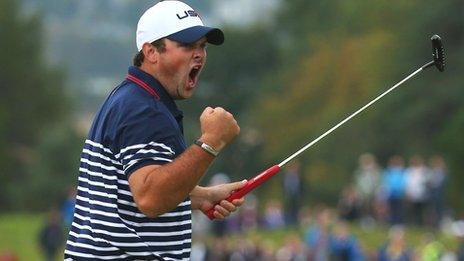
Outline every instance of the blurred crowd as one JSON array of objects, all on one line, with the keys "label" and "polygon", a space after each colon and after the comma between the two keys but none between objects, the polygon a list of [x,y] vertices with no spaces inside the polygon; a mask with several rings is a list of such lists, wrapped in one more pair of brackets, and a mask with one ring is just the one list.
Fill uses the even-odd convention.
[{"label": "blurred crowd", "polygon": [[[446,206],[445,193],[448,179],[446,165],[442,156],[434,155],[426,162],[420,155],[413,155],[406,166],[404,159],[398,155],[392,156],[384,169],[378,164],[374,155],[365,153],[359,157],[359,164],[352,177],[352,182],[341,191],[337,206],[331,208],[323,206],[304,207],[302,200],[305,193],[300,163],[296,162],[287,167],[283,174],[283,200],[266,200],[261,207],[257,198],[252,195],[247,196],[245,203],[237,213],[223,221],[209,221],[200,213],[194,214],[194,236],[192,252],[192,260],[422,260],[464,260],[464,219],[453,220]],[[350,231],[352,227],[358,227],[361,233],[368,233],[378,229],[389,232],[379,238],[380,243],[368,242],[363,245],[354,233]],[[280,239],[281,243],[275,244],[275,238],[259,239],[250,236],[250,231],[285,231]],[[414,245],[407,241],[408,232],[412,227],[424,232]],[[439,234],[445,234],[456,239],[458,246],[448,246],[437,238]],[[220,173],[211,178],[211,185],[229,182],[227,175]]]},{"label": "blurred crowd", "polygon": [[427,165],[420,155],[411,155],[407,167],[403,157],[396,155],[390,157],[386,166],[383,170],[377,162],[375,156],[371,154],[364,154],[359,157],[359,166],[353,176],[354,182],[343,189],[338,206],[339,211],[342,218],[351,221],[356,221],[360,219],[365,222],[373,221],[387,222],[392,225],[403,224],[438,228],[443,220],[446,208],[445,200],[445,194],[448,177],[445,162],[442,156],[436,155],[430,157]]},{"label": "blurred crowd", "polygon": [[[452,248],[439,241],[432,232],[423,234],[419,244],[414,245],[409,242],[407,232],[404,226],[396,225],[389,227],[388,234],[382,235],[381,243],[368,250],[351,231],[349,223],[338,216],[335,209],[321,208],[314,211],[315,217],[311,216],[304,217],[299,227],[291,232],[286,231],[281,234],[283,238],[276,237],[264,238],[253,234],[230,231],[222,236],[208,237],[204,235],[198,235],[198,230],[194,233],[191,260],[253,260],[294,261],[313,260],[317,261],[334,260],[378,260],[382,261],[401,260],[464,260],[464,237],[460,237],[460,245],[456,248]],[[261,232],[267,229],[262,227]],[[276,240],[283,243],[272,242]]]},{"label": "blurred crowd", "polygon": [[[358,237],[352,232],[351,223],[342,219],[335,209],[319,207],[311,211],[306,208],[298,226],[290,229],[290,233],[284,230],[278,230],[268,238],[247,233],[238,232],[236,228],[243,229],[235,223],[232,227],[228,221],[213,223],[213,228],[222,224],[221,234],[210,237],[204,234],[205,230],[194,229],[194,236],[191,260],[274,260],[278,261],[319,260],[408,260],[464,260],[464,233],[459,238],[459,245],[451,247],[440,241],[433,232],[421,234],[420,244],[414,244],[407,240],[411,238],[406,227],[401,225],[393,225],[388,230],[388,234],[383,235],[378,245],[374,242],[361,243]],[[260,232],[275,229],[278,227],[270,227],[263,221]],[[363,233],[376,232],[373,228],[361,232]],[[464,221],[460,221],[462,230]],[[213,229],[213,234],[219,231]],[[279,240],[278,244],[272,240]],[[281,235],[278,231],[284,231]]]}]

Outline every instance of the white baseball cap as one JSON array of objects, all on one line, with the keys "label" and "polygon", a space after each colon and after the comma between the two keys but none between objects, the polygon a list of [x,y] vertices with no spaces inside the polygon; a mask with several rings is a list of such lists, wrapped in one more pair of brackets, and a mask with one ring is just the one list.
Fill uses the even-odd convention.
[{"label": "white baseball cap", "polygon": [[165,37],[171,40],[183,43],[191,43],[195,42],[206,35],[207,42],[218,46],[224,42],[224,33],[218,28],[205,27],[199,15],[188,5],[180,1],[169,0],[159,2],[147,10],[141,17],[137,25],[136,38],[137,49],[140,51],[144,43],[150,43]]}]

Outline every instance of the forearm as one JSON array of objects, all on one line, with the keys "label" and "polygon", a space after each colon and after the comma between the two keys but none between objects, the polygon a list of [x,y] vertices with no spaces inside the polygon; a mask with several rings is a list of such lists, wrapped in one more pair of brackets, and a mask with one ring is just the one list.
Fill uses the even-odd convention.
[{"label": "forearm", "polygon": [[[140,190],[139,196],[137,201],[140,202],[139,207],[142,211],[152,217],[160,215],[173,209],[184,200],[185,200],[194,189],[205,172],[214,159],[214,157],[206,152],[198,146],[193,145],[172,162],[153,169],[146,175]],[[195,200],[194,208],[198,207]]]}]

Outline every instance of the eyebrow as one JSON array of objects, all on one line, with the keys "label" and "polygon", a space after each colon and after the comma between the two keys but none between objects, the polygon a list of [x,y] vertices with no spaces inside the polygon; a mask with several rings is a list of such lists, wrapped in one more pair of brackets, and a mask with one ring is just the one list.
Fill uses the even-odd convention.
[{"label": "eyebrow", "polygon": [[202,45],[206,45],[207,41],[206,39],[203,41],[199,41],[201,42],[197,41],[192,43],[184,43],[178,42],[178,45],[181,46],[193,47],[197,45],[201,46]]}]

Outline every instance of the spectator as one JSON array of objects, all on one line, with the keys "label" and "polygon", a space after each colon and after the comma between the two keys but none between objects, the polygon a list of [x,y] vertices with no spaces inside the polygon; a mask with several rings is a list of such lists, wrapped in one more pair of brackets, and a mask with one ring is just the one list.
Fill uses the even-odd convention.
[{"label": "spectator", "polygon": [[207,247],[204,241],[204,240],[201,239],[195,236],[192,237],[195,238],[195,239],[192,244],[192,249],[190,259],[192,261],[201,261],[206,259],[207,249]]},{"label": "spectator", "polygon": [[360,261],[364,260],[361,249],[356,239],[353,235],[350,235],[347,224],[343,221],[338,221],[335,226],[330,236],[329,243],[330,252],[331,260],[356,261]]},{"label": "spectator", "polygon": [[361,202],[358,196],[358,194],[356,190],[353,186],[348,186],[343,189],[342,194],[339,200],[338,205],[338,209],[340,217],[345,220],[350,221],[354,221],[358,219],[360,215],[361,209]]},{"label": "spectator", "polygon": [[55,260],[57,253],[63,245],[64,241],[64,236],[62,232],[62,228],[60,220],[60,213],[56,209],[52,209],[48,215],[46,222],[44,226],[41,230],[39,236],[39,245],[41,249],[46,260]]},{"label": "spectator", "polygon": [[258,242],[254,242],[251,240],[244,240],[239,243],[232,249],[231,250],[230,259],[228,260],[232,261],[253,260],[260,260],[261,256],[261,252],[260,245]]},{"label": "spectator", "polygon": [[423,225],[424,219],[425,209],[427,198],[427,190],[428,170],[424,163],[422,157],[415,155],[410,158],[410,165],[406,171],[406,191],[407,197],[411,211],[410,211],[413,224],[420,226]]},{"label": "spectator", "polygon": [[247,231],[254,230],[258,228],[258,200],[256,196],[252,194],[249,194],[241,209],[239,210],[240,226],[241,230],[243,231]]},{"label": "spectator", "polygon": [[311,207],[304,207],[300,210],[299,217],[299,228],[303,228],[302,229],[309,227],[312,222],[313,217],[312,216],[313,212]]},{"label": "spectator", "polygon": [[435,237],[431,234],[429,233],[423,236],[425,236],[425,245],[422,250],[420,254],[420,260],[423,261],[430,261],[441,260],[442,257],[445,251],[444,246],[439,241],[435,240]]},{"label": "spectator", "polygon": [[307,253],[306,249],[303,243],[300,239],[300,238],[295,235],[290,235],[286,240],[286,241],[285,245],[278,249],[275,256],[277,261],[303,261],[308,260]]},{"label": "spectator", "polygon": [[261,253],[260,260],[265,261],[270,261],[274,260],[274,248],[273,248],[271,240],[268,239],[261,243],[260,250]]},{"label": "spectator", "polygon": [[[374,200],[374,204],[373,209],[375,217],[375,220],[379,222],[386,223],[390,222],[390,212],[389,208],[390,208],[389,196],[389,192],[388,192],[384,183],[384,178],[383,176],[382,181],[382,182],[376,193]],[[362,226],[368,224],[368,222],[362,222]]]},{"label": "spectator", "polygon": [[194,211],[196,212],[192,212],[192,238],[198,237],[201,238],[206,236],[207,235],[212,233],[212,227],[213,223],[216,223],[208,219],[208,218],[204,213],[199,211]]},{"label": "spectator", "polygon": [[208,261],[225,260],[229,260],[230,258],[230,250],[227,242],[225,238],[216,238],[213,242],[213,247],[208,248],[207,253],[206,251],[206,256],[205,260]]},{"label": "spectator", "polygon": [[369,153],[365,153],[360,156],[358,162],[358,167],[354,173],[356,189],[360,197],[362,204],[362,216],[368,218],[372,218],[374,214],[373,207],[375,195],[380,184],[380,172],[381,170],[376,161],[375,156]]},{"label": "spectator", "polygon": [[322,261],[329,260],[329,227],[332,221],[332,215],[329,209],[322,209],[318,212],[316,211],[317,215],[315,224],[311,224],[308,229],[305,236],[305,242],[308,249],[309,260]]},{"label": "spectator", "polygon": [[303,197],[303,182],[301,178],[301,166],[299,161],[294,161],[287,166],[284,174],[284,178],[283,182],[284,186],[284,196],[285,218],[286,224],[291,225],[296,225],[300,208]]},{"label": "spectator", "polygon": [[72,187],[68,189],[68,191],[67,196],[62,206],[62,216],[64,228],[65,228],[67,233],[72,224],[73,220],[76,197],[77,192],[75,187]]},{"label": "spectator", "polygon": [[430,175],[429,182],[428,182],[430,201],[429,199],[430,205],[431,221],[433,226],[438,227],[443,217],[444,209],[444,201],[447,179],[447,171],[445,162],[442,156],[438,155],[434,155],[429,159]]},{"label": "spectator", "polygon": [[382,187],[385,192],[387,199],[389,208],[390,222],[392,224],[403,224],[404,206],[405,188],[406,182],[404,165],[404,161],[402,157],[397,155],[394,155],[389,159],[387,168],[384,172],[382,183]]},{"label": "spectator", "polygon": [[457,254],[458,261],[464,261],[464,237],[461,237],[460,239],[460,243]]},{"label": "spectator", "polygon": [[377,260],[382,261],[407,261],[412,260],[412,250],[407,247],[405,240],[405,233],[403,227],[397,226],[393,226],[389,232],[389,239],[387,243],[379,249],[378,256]]},{"label": "spectator", "polygon": [[264,227],[268,229],[274,229],[283,227],[285,225],[282,208],[282,205],[280,201],[272,200],[268,202],[264,212],[263,223]]}]

